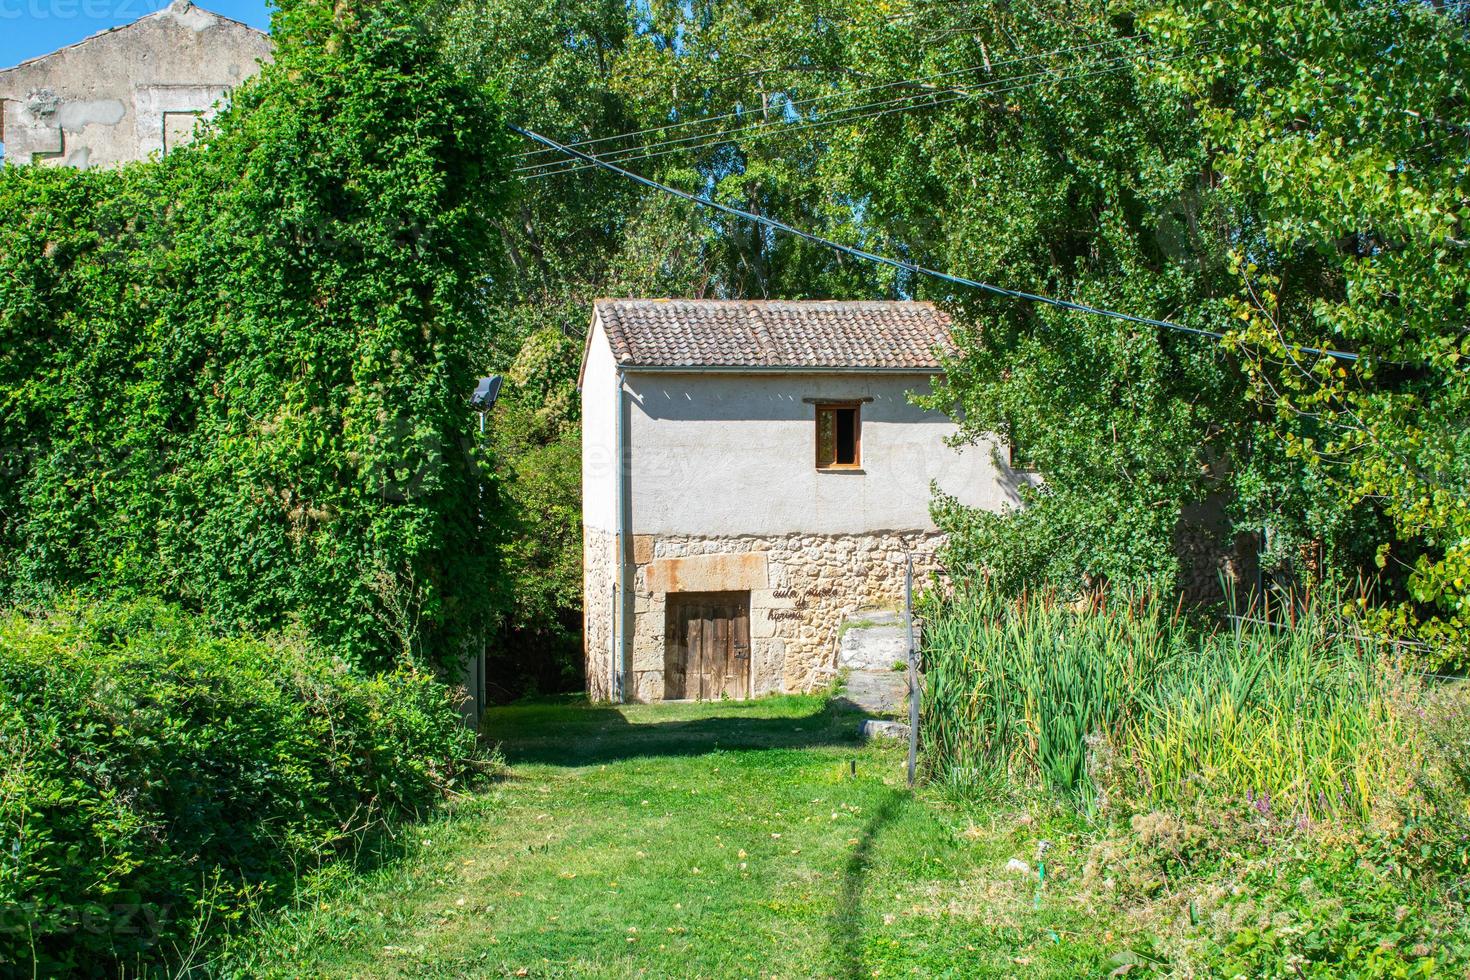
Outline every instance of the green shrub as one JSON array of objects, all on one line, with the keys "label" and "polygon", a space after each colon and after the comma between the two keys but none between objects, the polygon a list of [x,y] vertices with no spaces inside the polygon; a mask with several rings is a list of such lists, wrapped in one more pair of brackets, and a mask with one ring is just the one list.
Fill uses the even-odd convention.
[{"label": "green shrub", "polygon": [[1419,865],[1439,876],[1462,903],[1470,903],[1470,682],[1457,681],[1435,692],[1424,708],[1420,727],[1425,737],[1425,764],[1416,773],[1417,792],[1407,807],[1406,848]]},{"label": "green shrub", "polygon": [[116,973],[120,964],[162,961],[256,903],[283,896],[301,871],[341,851],[376,826],[426,811],[450,789],[487,768],[448,688],[411,666],[370,678],[295,641],[211,637],[193,620],[165,606],[132,605],[103,612],[74,610],[33,620],[14,614],[0,625],[0,911],[0,964],[35,962],[42,973]]},{"label": "green shrub", "polygon": [[1256,863],[1237,879],[1234,888],[1222,893],[1218,907],[1202,911],[1206,924],[1197,957],[1206,974],[1222,976],[1304,976],[1377,978],[1456,975],[1467,966],[1467,932],[1461,911],[1419,882],[1363,854],[1358,847],[1338,846]]}]

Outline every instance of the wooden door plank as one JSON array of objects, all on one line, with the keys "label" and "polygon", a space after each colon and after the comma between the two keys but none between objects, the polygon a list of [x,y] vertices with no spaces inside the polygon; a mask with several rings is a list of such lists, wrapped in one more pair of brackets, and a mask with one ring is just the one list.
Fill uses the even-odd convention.
[{"label": "wooden door plank", "polygon": [[667,607],[666,616],[665,654],[664,661],[665,699],[682,699],[686,697],[687,683],[686,665],[688,652],[687,641],[687,611],[683,605],[677,602],[670,602]]},{"label": "wooden door plank", "polygon": [[687,697],[698,699],[703,697],[701,668],[702,656],[702,625],[698,605],[691,603],[686,608],[686,618],[688,634],[686,663],[687,679]]},{"label": "wooden door plank", "polygon": [[732,687],[732,697],[744,699],[750,696],[751,655],[748,606],[742,603],[736,607],[732,627],[732,640],[734,648]]},{"label": "wooden door plank", "polygon": [[728,606],[721,604],[711,607],[711,618],[713,630],[713,641],[710,652],[711,698],[719,698],[727,693],[726,689],[730,651]]},{"label": "wooden door plank", "polygon": [[700,698],[707,700],[718,696],[718,691],[713,685],[712,659],[714,652],[714,612],[709,604],[705,603],[700,605],[701,644],[700,655],[701,691]]}]

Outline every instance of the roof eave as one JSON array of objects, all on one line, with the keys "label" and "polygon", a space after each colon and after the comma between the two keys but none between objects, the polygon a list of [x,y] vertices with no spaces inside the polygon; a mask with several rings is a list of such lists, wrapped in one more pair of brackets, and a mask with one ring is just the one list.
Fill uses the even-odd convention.
[{"label": "roof eave", "polygon": [[620,362],[619,367],[627,373],[726,373],[749,374],[891,374],[931,375],[943,373],[943,368],[938,366],[912,366],[890,367],[868,366],[794,365],[701,365],[679,364],[639,364]]}]

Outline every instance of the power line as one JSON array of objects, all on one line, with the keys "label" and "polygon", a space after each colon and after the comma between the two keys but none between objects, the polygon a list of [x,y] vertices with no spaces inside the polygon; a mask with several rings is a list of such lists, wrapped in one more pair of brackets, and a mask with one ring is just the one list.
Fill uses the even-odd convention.
[{"label": "power line", "polygon": [[[519,126],[509,125],[511,130],[548,148],[625,177],[647,187],[726,214],[754,222],[774,230],[868,261],[996,295],[1178,332],[1221,340],[1227,339],[1225,334],[1168,321],[1135,315],[1008,288],[949,274],[840,243],[794,227],[773,219],[711,200],[658,182]],[[1355,353],[1295,345],[1287,345],[1295,352],[1351,361],[1359,360]]]},{"label": "power line", "polygon": [[[939,79],[981,71],[987,71],[999,66],[1035,61],[1048,57],[1088,50],[1111,44],[1129,42],[1140,39],[1141,35],[1131,35],[1087,44],[1052,50],[977,66],[862,87],[844,92],[836,92],[785,103],[780,107],[783,112],[818,102],[896,87],[917,85]],[[568,146],[583,149],[616,140],[620,140],[749,115],[752,110],[736,110],[721,114],[593,139],[568,142]],[[552,151],[543,148],[514,155],[513,159],[544,155]],[[946,89],[935,89],[940,93]],[[628,148],[611,152],[622,152]]]},{"label": "power line", "polygon": [[[760,138],[878,118],[897,112],[933,108],[986,95],[999,95],[1041,85],[1046,79],[997,89],[980,89],[973,92],[916,104],[905,104],[915,99],[932,98],[928,93],[858,107],[827,119],[819,119],[801,123],[783,123],[745,127],[672,141],[668,144],[653,144],[646,150],[615,151],[601,159],[619,163],[639,162],[676,153],[692,153],[733,140],[722,137]],[[572,162],[557,162],[511,171],[524,179],[535,179],[592,169],[594,165]],[[1058,81],[1067,81],[1117,72],[1127,68],[1127,64],[1118,64],[1111,67],[1072,75],[1050,75]],[[692,140],[694,145],[679,146]],[[655,150],[659,146],[670,146],[665,149]],[[857,110],[874,109],[864,112]]]},{"label": "power line", "polygon": [[[1000,95],[1035,87],[1050,81],[1063,82],[1115,73],[1130,67],[1130,60],[1125,56],[1112,59],[1106,67],[1069,74],[1059,74],[1052,70],[1003,79],[944,98],[934,98],[950,90],[922,93],[842,109],[828,119],[748,126],[651,144],[643,149],[613,150],[601,157],[603,161],[622,163],[651,159],[674,153],[695,152],[716,144],[730,141],[721,137],[746,135],[751,138],[779,135],[808,129],[840,125],[908,110],[927,109],[986,96]],[[555,161],[514,169],[512,173],[525,179],[534,179],[591,169],[592,165],[574,162]],[[1161,64],[1182,56],[1160,59]],[[1012,81],[1020,82],[1014,85],[1003,84]],[[933,99],[928,102],[915,102],[923,99]]]},{"label": "power line", "polygon": [[[749,134],[753,137],[762,137],[824,126],[834,126],[860,119],[871,119],[908,109],[926,109],[982,96],[994,96],[1035,87],[1051,79],[1062,81],[1120,71],[1127,68],[1127,57],[1118,57],[1106,68],[1060,76],[1052,70],[998,79],[985,85],[943,98],[937,98],[958,90],[937,90],[930,93],[918,93],[836,110],[836,114],[827,119],[813,119],[801,122],[760,123],[650,144],[645,147],[610,151],[600,158],[620,163],[651,159],[673,153],[693,153],[710,145],[729,142],[721,139],[730,135]],[[552,162],[511,170],[517,175],[548,176],[588,169],[585,163]],[[1021,82],[1015,85],[1004,85],[1012,81]],[[933,98],[929,103],[921,103],[926,98]]]},{"label": "power line", "polygon": [[[988,64],[861,87],[843,92],[835,92],[782,103],[782,112],[819,102],[897,87],[921,85],[926,82],[962,74],[993,70],[994,67],[1040,60],[1047,57],[1087,50],[1110,44],[1138,40],[1142,35],[1132,35],[1083,45],[1051,50],[1021,57],[992,62]],[[614,140],[618,140],[750,115],[755,110],[735,110],[726,113],[588,140],[567,142],[569,146],[582,149]],[[552,151],[540,149],[513,155],[513,159],[542,155]],[[942,94],[958,89],[935,86],[928,94]],[[623,152],[620,148],[611,152]]]}]

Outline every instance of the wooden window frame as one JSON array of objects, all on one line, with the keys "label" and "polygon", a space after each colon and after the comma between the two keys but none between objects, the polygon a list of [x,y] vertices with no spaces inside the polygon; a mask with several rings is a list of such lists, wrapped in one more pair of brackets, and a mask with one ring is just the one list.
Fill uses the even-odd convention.
[{"label": "wooden window frame", "polygon": [[[814,455],[816,468],[820,471],[861,472],[863,467],[861,401],[849,400],[847,401],[820,401],[814,403]],[[840,463],[835,461],[836,451],[836,422],[833,423],[833,461],[824,460],[822,453],[821,427],[824,414],[834,414],[840,410],[849,410],[853,411],[854,429],[853,435],[854,449],[854,461],[850,463]]]}]

